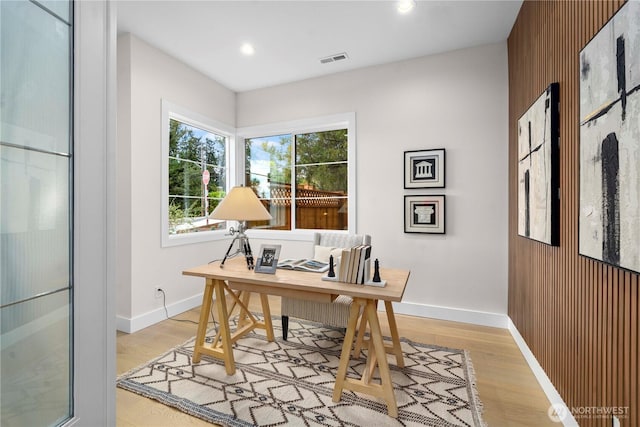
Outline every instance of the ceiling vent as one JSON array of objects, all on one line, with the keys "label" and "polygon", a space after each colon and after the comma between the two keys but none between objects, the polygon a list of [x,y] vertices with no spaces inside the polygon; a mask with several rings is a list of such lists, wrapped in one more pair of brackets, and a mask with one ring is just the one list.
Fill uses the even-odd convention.
[{"label": "ceiling vent", "polygon": [[320,63],[323,64],[335,62],[348,59],[348,55],[347,54],[343,52],[343,53],[336,54],[326,57],[320,59]]}]

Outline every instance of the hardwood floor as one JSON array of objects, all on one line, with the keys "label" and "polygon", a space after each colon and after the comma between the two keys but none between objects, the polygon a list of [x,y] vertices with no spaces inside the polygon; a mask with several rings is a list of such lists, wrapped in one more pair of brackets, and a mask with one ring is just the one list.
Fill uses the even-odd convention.
[{"label": "hardwood floor", "polygon": [[[468,350],[475,370],[479,395],[484,407],[483,417],[489,426],[504,427],[515,426],[558,426],[547,417],[549,402],[507,330],[410,316],[396,315],[400,336],[419,342]],[[199,316],[199,307],[175,317],[179,319],[189,320],[195,323],[167,320],[132,334],[117,333],[117,372],[121,374],[140,365],[185,341],[195,335]],[[152,400],[118,388],[117,393],[117,426],[209,426],[212,425]],[[280,297],[269,297],[272,315],[278,315],[280,311]],[[389,335],[386,316],[379,316],[383,333]],[[249,307],[253,310],[260,311],[259,298],[254,296]]]}]

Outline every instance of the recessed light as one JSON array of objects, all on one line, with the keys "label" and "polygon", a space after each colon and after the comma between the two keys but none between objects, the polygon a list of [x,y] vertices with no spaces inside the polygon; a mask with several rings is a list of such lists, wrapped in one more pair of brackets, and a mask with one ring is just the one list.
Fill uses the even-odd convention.
[{"label": "recessed light", "polygon": [[240,49],[243,55],[250,56],[254,54],[255,53],[255,49],[253,45],[249,43],[243,43]]},{"label": "recessed light", "polygon": [[416,0],[401,0],[397,2],[397,11],[402,14],[404,14],[408,13],[415,8],[416,4]]}]

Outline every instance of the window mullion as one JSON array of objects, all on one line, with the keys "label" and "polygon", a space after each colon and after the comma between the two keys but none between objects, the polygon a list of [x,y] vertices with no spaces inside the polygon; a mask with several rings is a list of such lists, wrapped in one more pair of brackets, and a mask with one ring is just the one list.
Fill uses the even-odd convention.
[{"label": "window mullion", "polygon": [[292,133],[291,162],[291,178],[290,176],[291,184],[291,230],[297,230],[296,210],[296,194],[297,190],[296,183],[297,174],[296,165],[296,157],[297,135]]}]

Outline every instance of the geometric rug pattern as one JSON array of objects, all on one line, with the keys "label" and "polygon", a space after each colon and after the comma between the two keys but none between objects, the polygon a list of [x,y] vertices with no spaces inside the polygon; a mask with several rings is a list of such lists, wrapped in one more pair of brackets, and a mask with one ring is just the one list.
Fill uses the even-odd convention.
[{"label": "geometric rug pattern", "polygon": [[[118,377],[117,386],[158,401],[204,420],[226,426],[485,426],[481,416],[482,406],[478,398],[471,361],[466,351],[423,344],[401,339],[405,368],[397,368],[394,357],[389,354],[388,361],[398,406],[398,419],[388,417],[385,403],[375,397],[345,390],[339,403],[331,402],[344,334],[341,330],[290,318],[288,342],[282,340],[278,322],[274,322],[275,342],[268,342],[263,330],[256,330],[237,341],[234,347],[236,370],[235,375],[226,375],[223,361],[203,355],[200,364],[192,364],[194,338],[147,363]],[[360,378],[366,362],[365,351],[361,358],[351,360],[347,377]],[[216,333],[212,329],[207,336],[208,342]]]}]

